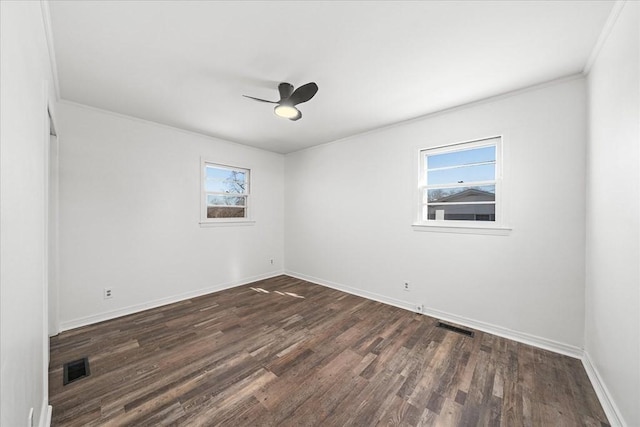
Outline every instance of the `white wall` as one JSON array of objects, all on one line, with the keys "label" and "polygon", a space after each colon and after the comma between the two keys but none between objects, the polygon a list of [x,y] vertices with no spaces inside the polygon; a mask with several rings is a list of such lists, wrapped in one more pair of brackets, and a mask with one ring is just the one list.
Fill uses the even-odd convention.
[{"label": "white wall", "polygon": [[[584,311],[584,173],[586,132],[585,83],[582,78],[575,78],[435,115],[334,143],[286,155],[285,214],[285,247],[286,269],[289,273],[401,305],[424,304],[429,309],[487,324],[540,338],[537,342],[578,352],[582,344]],[[418,149],[490,136],[504,134],[504,174],[511,235],[470,235],[412,231],[413,198],[417,180]],[[403,281],[410,281],[410,292],[402,291]]]},{"label": "white wall", "polygon": [[[0,65],[0,246],[1,374],[0,426],[26,426],[30,408],[34,408],[34,424],[45,425],[48,396],[47,364],[46,273],[46,221],[47,217],[46,194],[46,148],[49,141],[46,114],[47,99],[54,99],[47,47],[40,2],[1,2],[0,3]],[[51,92],[44,91],[47,84]]]},{"label": "white wall", "polygon": [[[283,268],[283,156],[73,104],[61,103],[59,107],[60,157],[60,319],[62,330],[199,294],[206,293],[281,272]],[[251,169],[251,199],[255,224],[247,226],[200,227],[200,156],[212,161]],[[104,287],[113,287],[113,299],[103,299]]]},{"label": "white wall", "polygon": [[639,52],[640,26],[639,17],[640,3],[627,1],[588,76],[589,104],[589,135],[587,177],[586,263],[586,316],[585,349],[603,384],[613,399],[626,425],[640,426],[640,207],[640,112],[639,83],[640,67]]}]

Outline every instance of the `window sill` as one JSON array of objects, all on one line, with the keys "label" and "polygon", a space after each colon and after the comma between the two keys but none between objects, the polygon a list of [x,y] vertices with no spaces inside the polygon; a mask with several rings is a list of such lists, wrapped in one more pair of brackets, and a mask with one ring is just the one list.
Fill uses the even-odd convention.
[{"label": "window sill", "polygon": [[488,226],[486,225],[466,224],[462,225],[456,224],[444,224],[440,223],[434,224],[414,223],[412,227],[414,231],[427,232],[455,233],[460,234],[496,235],[506,236],[510,234],[513,229],[509,227],[492,225]]},{"label": "window sill", "polygon": [[255,220],[242,219],[238,220],[226,219],[228,220],[210,221],[200,221],[199,223],[200,227],[219,227],[240,226],[250,226],[255,225]]}]

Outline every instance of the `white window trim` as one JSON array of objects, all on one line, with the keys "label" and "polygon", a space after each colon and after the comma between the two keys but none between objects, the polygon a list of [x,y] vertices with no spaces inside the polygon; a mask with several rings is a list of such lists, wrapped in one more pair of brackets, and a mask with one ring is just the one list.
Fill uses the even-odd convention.
[{"label": "white window trim", "polygon": [[[417,181],[416,186],[414,208],[414,221],[411,228],[415,231],[422,231],[465,234],[504,235],[510,234],[512,228],[507,225],[503,176],[504,165],[503,160],[504,134],[499,134],[486,137],[437,146],[418,149]],[[496,144],[496,175],[495,180],[496,190],[495,211],[496,221],[467,221],[423,220],[423,191],[426,180],[426,171],[424,163],[427,151],[432,155],[453,151],[459,148],[470,149]]]},{"label": "white window trim", "polygon": [[509,235],[512,230],[512,227],[498,226],[462,225],[436,224],[420,224],[415,223],[411,225],[414,231],[425,232],[455,233],[456,234],[470,234],[493,235]]},{"label": "white window trim", "polygon": [[[251,206],[252,172],[250,168],[246,167],[240,167],[212,161],[201,158],[200,165],[200,219],[199,223],[201,227],[234,226],[245,226],[255,224],[255,220],[252,219],[251,215],[252,211]],[[207,218],[207,210],[205,184],[206,172],[207,165],[219,168],[224,168],[232,170],[243,170],[248,172],[247,177],[246,205],[245,206],[246,217],[242,218]]]}]

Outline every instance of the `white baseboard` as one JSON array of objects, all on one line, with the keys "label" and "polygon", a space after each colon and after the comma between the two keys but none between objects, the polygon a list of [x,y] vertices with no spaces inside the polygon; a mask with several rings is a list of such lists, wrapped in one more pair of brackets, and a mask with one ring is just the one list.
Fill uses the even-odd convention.
[{"label": "white baseboard", "polygon": [[[424,307],[423,314],[449,322],[454,323],[471,328],[526,344],[572,357],[581,359],[583,354],[582,349],[578,347],[537,336],[513,330],[499,326],[475,320],[430,308]],[[399,300],[375,293],[333,282],[291,271],[285,271],[285,274],[297,278],[352,294],[408,310],[416,312],[417,308],[415,304],[405,301]]]},{"label": "white baseboard", "polygon": [[492,324],[476,320],[426,307],[424,308],[424,314],[446,321],[462,325],[474,329],[478,330],[525,344],[571,357],[581,359],[583,352],[581,348],[534,335],[517,331]]},{"label": "white baseboard", "polygon": [[582,362],[588,376],[601,404],[609,422],[612,427],[622,427],[627,426],[610,393],[596,367],[592,362],[589,353],[585,350],[583,353]]},{"label": "white baseboard", "polygon": [[116,318],[146,310],[178,302],[219,291],[266,279],[284,274],[284,271],[275,271],[260,275],[249,277],[241,280],[215,285],[210,287],[188,292],[182,294],[159,299],[114,310],[76,319],[60,322],[60,332]]},{"label": "white baseboard", "polygon": [[327,287],[365,298],[383,303],[411,311],[416,311],[416,305],[411,303],[364,290],[333,282],[300,273],[285,270],[284,274],[296,278]]}]

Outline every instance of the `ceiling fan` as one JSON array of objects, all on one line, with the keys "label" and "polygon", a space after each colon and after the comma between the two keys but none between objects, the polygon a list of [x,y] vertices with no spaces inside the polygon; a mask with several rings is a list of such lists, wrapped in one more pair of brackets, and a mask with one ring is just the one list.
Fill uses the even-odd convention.
[{"label": "ceiling fan", "polygon": [[278,85],[280,97],[280,101],[271,101],[244,95],[243,96],[257,101],[275,104],[274,112],[277,116],[290,119],[290,120],[295,121],[299,120],[302,116],[302,113],[294,106],[308,101],[315,96],[318,90],[317,83],[311,82],[301,86],[294,90],[294,86],[289,83],[283,82]]}]

